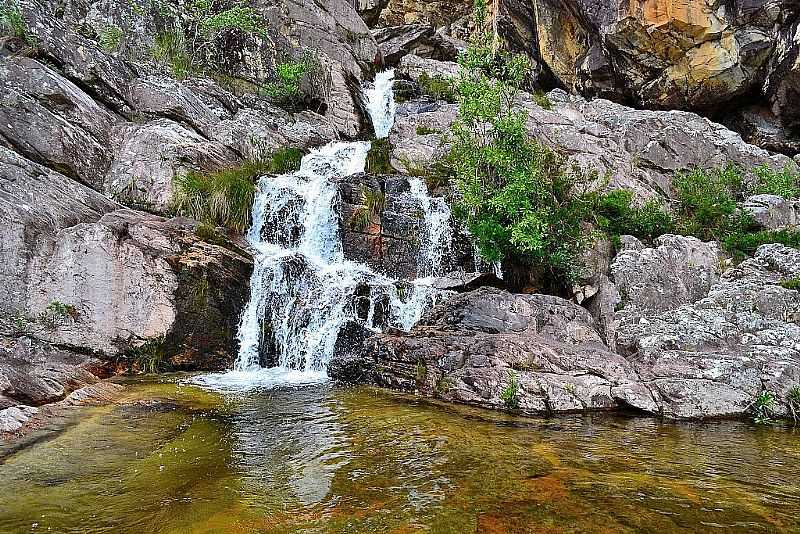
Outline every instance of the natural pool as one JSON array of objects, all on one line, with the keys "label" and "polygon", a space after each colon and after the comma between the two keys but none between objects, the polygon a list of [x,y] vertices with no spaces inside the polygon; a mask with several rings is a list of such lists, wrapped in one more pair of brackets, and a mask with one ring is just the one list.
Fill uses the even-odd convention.
[{"label": "natural pool", "polygon": [[326,385],[225,396],[180,384],[175,377],[158,382],[130,384],[125,398],[117,405],[81,409],[80,418],[65,430],[0,460],[0,532],[129,532],[133,533],[254,532],[396,532],[469,533],[564,532],[800,532],[800,431],[789,428],[757,428],[741,422],[671,423],[652,419],[602,415],[561,417],[552,419],[521,419],[489,412],[428,403],[418,399],[367,388],[339,388]]}]

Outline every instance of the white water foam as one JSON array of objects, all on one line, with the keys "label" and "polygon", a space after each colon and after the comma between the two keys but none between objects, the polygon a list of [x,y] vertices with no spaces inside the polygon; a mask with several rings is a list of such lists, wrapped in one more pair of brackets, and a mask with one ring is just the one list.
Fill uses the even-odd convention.
[{"label": "white water foam", "polygon": [[[345,260],[339,232],[338,195],[334,178],[363,172],[370,142],[333,142],[304,156],[299,171],[276,177],[265,176],[260,179],[253,209],[253,223],[246,236],[254,252],[255,265],[251,280],[251,295],[240,320],[239,335],[240,350],[233,370],[227,373],[194,377],[194,383],[225,391],[316,384],[327,380],[327,367],[344,328],[352,322],[375,332],[389,326],[409,331],[427,308],[434,304],[439,293],[426,278],[404,283],[372,271],[368,266]],[[427,276],[437,275],[451,236],[449,210],[444,200],[431,198],[421,179],[411,181],[411,193],[424,212],[427,235],[421,251],[420,270]],[[369,110],[379,138],[387,136],[394,120],[393,70],[378,74],[372,87],[365,89]],[[262,360],[275,366],[262,367]],[[386,324],[379,324],[378,316],[382,316]]]}]

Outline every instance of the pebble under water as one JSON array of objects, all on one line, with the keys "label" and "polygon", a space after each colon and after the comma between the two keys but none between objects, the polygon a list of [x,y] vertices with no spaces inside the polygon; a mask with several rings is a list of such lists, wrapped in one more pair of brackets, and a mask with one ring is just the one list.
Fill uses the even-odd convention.
[{"label": "pebble under water", "polygon": [[680,423],[602,414],[540,419],[520,418],[474,409],[449,406],[364,387],[348,388],[326,385],[230,394],[212,393],[173,377],[159,382],[130,382],[126,397],[112,406],[83,408],[71,426],[0,460],[0,532],[317,533],[429,532],[433,533],[602,532],[800,532],[800,431],[789,427],[759,428],[743,422]]}]

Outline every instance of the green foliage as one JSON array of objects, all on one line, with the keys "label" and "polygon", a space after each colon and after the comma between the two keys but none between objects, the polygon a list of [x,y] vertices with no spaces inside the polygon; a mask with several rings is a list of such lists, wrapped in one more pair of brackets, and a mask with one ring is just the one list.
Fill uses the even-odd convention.
[{"label": "green foliage", "polygon": [[64,324],[68,320],[77,320],[79,313],[74,305],[64,303],[57,300],[52,300],[45,309],[39,316],[39,321],[49,329],[54,329]]},{"label": "green foliage", "polygon": [[186,78],[193,70],[192,59],[187,49],[186,41],[182,32],[178,31],[168,31],[159,33],[155,38],[154,46],[151,52],[154,60],[169,67],[175,77],[179,79]]},{"label": "green foliage", "polygon": [[800,385],[797,385],[790,389],[787,395],[787,404],[790,412],[795,422],[800,418]]},{"label": "green foliage", "polygon": [[15,0],[5,0],[0,2],[0,35],[10,36],[31,43],[32,39],[28,31],[27,25],[18,5]]},{"label": "green foliage", "polygon": [[780,285],[784,288],[791,290],[800,291],[800,276],[795,278],[789,279],[782,281]]},{"label": "green foliage", "polygon": [[424,381],[427,375],[427,367],[424,361],[420,359],[417,361],[415,375],[416,381],[419,383]]},{"label": "green foliage", "polygon": [[757,424],[772,424],[777,399],[774,393],[767,391],[763,391],[751,404],[750,408],[753,421]]},{"label": "green foliage", "polygon": [[305,95],[302,90],[302,81],[319,70],[319,63],[313,56],[307,53],[299,60],[291,59],[276,64],[274,80],[267,83],[261,88],[261,93],[271,99],[279,106],[289,111],[303,110]]},{"label": "green foliage", "polygon": [[265,163],[266,167],[266,172],[274,174],[285,174],[294,172],[300,169],[302,159],[304,155],[303,151],[297,148],[291,147],[285,147],[274,152],[269,156]]},{"label": "green foliage", "polygon": [[101,47],[108,52],[114,52],[118,50],[120,45],[123,34],[122,30],[118,26],[112,25],[107,25],[100,33],[98,42]]},{"label": "green foliage", "polygon": [[422,125],[418,125],[416,129],[416,134],[419,135],[426,135],[437,134],[441,133],[441,131],[437,129]]},{"label": "green foliage", "polygon": [[379,220],[385,205],[385,193],[379,189],[375,189],[362,186],[361,193],[361,205],[355,209],[349,221],[351,227],[358,230],[362,230],[369,226],[373,221]]},{"label": "green foliage", "polygon": [[268,172],[270,168],[269,164],[264,162],[246,162],[238,167],[209,172],[190,171],[175,178],[174,208],[177,213],[214,226],[224,226],[241,233],[248,227],[256,188],[254,180],[259,176]]},{"label": "green foliage", "polygon": [[454,81],[441,75],[436,75],[432,77],[423,72],[417,79],[421,92],[435,100],[441,100],[451,103],[456,103],[456,93]]},{"label": "green foliage", "polygon": [[160,372],[165,369],[165,359],[166,353],[164,345],[165,339],[163,335],[148,339],[140,345],[129,349],[126,352],[127,356],[132,359],[133,366],[138,368],[141,373],[148,374],[152,374]]},{"label": "green foliage", "polygon": [[740,219],[745,222],[727,234],[723,236],[721,243],[724,249],[738,261],[754,255],[758,247],[764,244],[777,243],[796,248],[800,248],[800,231],[792,229],[774,230],[754,230],[747,225],[749,220],[746,216]]},{"label": "green foliage", "polygon": [[508,374],[508,379],[506,385],[500,394],[500,398],[504,403],[507,409],[517,409],[519,406],[519,394],[520,388],[516,371],[510,370]]},{"label": "green foliage", "polygon": [[222,245],[226,242],[224,236],[220,234],[213,225],[203,222],[201,222],[195,229],[195,235],[202,240],[217,245]]},{"label": "green foliage", "polygon": [[[230,29],[236,29],[245,33],[254,34],[262,34],[264,31],[264,22],[260,15],[253,9],[249,7],[239,6],[235,6],[231,8],[212,15],[206,15],[200,23],[202,30],[207,33],[214,33]],[[209,2],[202,1],[194,3],[200,13]]]},{"label": "green foliage", "polygon": [[593,210],[596,224],[609,235],[613,238],[626,234],[650,241],[659,236],[672,231],[674,224],[671,216],[658,201],[650,200],[638,207],[633,204],[633,193],[626,190],[615,190],[598,196],[597,204]]},{"label": "green foliage", "polygon": [[548,96],[543,91],[538,90],[533,93],[533,99],[536,104],[540,107],[546,110],[551,110],[553,106],[551,101],[550,101]]},{"label": "green foliage", "polygon": [[366,158],[366,172],[373,174],[392,174],[395,172],[391,164],[391,152],[392,148],[388,138],[382,139],[375,139],[371,141],[371,146]]},{"label": "green foliage", "polygon": [[764,165],[757,168],[753,171],[756,177],[756,181],[751,190],[750,194],[768,194],[781,196],[786,199],[800,198],[800,173],[795,173],[788,165],[781,171],[772,171],[768,166]]},{"label": "green foliage", "polygon": [[682,234],[696,236],[705,240],[717,239],[721,241],[723,237],[746,226],[747,222],[737,211],[737,198],[741,197],[744,189],[742,176],[739,170],[730,164],[724,168],[707,171],[698,168],[688,173],[678,173],[673,182],[678,195],[680,220],[679,229]]}]

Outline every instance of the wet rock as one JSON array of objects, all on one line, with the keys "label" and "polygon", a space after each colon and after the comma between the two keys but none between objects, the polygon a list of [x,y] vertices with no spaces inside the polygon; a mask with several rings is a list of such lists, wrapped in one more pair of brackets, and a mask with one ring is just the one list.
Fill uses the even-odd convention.
[{"label": "wet rock", "polygon": [[414,54],[404,55],[399,64],[399,74],[407,77],[412,80],[417,81],[423,73],[430,78],[439,77],[447,79],[453,79],[457,78],[460,72],[460,68],[458,64],[451,61],[441,61],[434,59],[424,58]]},{"label": "wet rock", "polygon": [[7,432],[12,432],[17,430],[23,426],[30,418],[38,412],[37,408],[22,405],[24,406],[11,407],[0,411],[0,433]]}]

